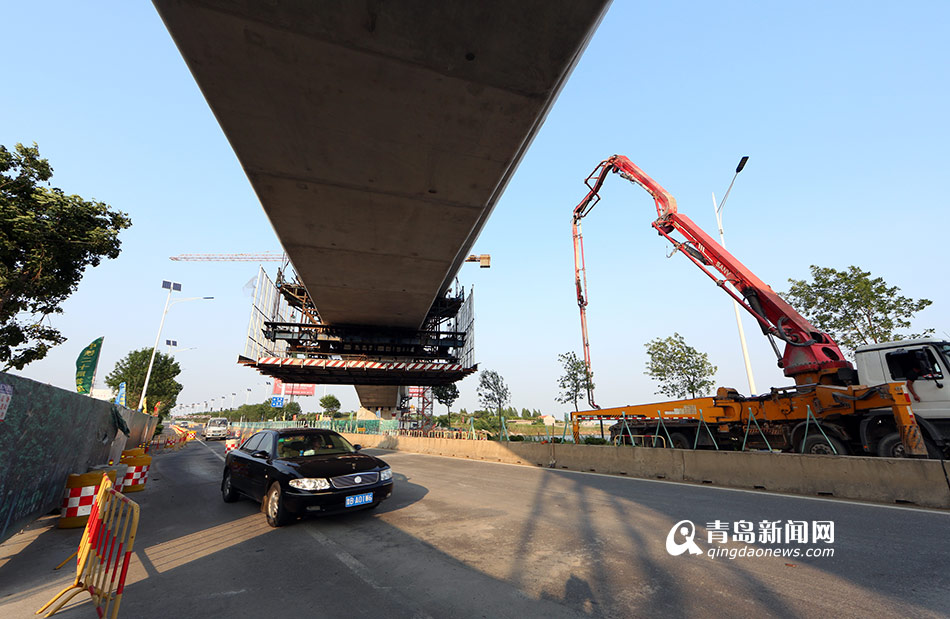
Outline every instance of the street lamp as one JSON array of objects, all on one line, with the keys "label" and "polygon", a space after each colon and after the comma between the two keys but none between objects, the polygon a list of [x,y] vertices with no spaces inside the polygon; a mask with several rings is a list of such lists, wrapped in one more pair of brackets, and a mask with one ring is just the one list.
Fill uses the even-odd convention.
[{"label": "street lamp", "polygon": [[232,392],[231,396],[231,400],[230,409],[233,410],[234,406],[234,399],[236,395],[236,393]]},{"label": "street lamp", "polygon": [[[750,391],[750,395],[755,395],[757,391],[755,386],[754,379],[743,328],[741,320],[739,305],[737,301],[733,298],[734,309],[740,341]],[[749,158],[748,156],[743,156],[740,160],[736,168],[734,176],[721,202],[717,205],[714,193],[713,196],[713,203],[722,247],[725,248],[724,235],[721,212],[736,179],[738,175],[744,168]]]},{"label": "street lamp", "polygon": [[164,280],[161,287],[168,290],[168,293],[160,325],[152,351],[141,396],[137,409],[141,411],[145,403],[155,356],[161,333],[170,305],[181,302],[195,300],[206,300],[213,299],[213,297],[196,297],[181,299],[177,299],[172,303],[171,298],[172,292],[177,291],[181,291],[181,283]]},{"label": "street lamp", "polygon": [[251,388],[246,388],[246,397],[245,404],[246,406],[249,402],[249,398],[251,394],[252,390]]},{"label": "street lamp", "polygon": [[166,343],[167,349],[166,354],[169,355],[171,354],[171,350],[172,346],[177,348],[177,341],[175,340],[166,340],[165,345]]}]

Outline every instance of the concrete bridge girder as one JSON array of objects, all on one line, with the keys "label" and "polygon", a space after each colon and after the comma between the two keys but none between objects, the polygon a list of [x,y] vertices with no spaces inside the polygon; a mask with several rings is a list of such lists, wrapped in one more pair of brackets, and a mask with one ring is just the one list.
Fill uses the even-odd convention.
[{"label": "concrete bridge girder", "polygon": [[[607,7],[609,0],[482,0],[478,2],[430,2],[426,0],[339,2],[228,0],[155,0],[156,6],[232,146],[296,270],[325,322],[419,329],[435,298],[450,284]],[[373,388],[363,392],[394,395],[396,389]]]}]

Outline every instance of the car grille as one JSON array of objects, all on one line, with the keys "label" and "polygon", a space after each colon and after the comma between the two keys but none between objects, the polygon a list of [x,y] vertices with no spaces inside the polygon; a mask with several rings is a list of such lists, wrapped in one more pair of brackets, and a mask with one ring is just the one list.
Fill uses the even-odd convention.
[{"label": "car grille", "polygon": [[335,477],[331,478],[330,481],[333,487],[339,489],[350,488],[368,485],[376,483],[379,478],[379,472],[364,472]]}]

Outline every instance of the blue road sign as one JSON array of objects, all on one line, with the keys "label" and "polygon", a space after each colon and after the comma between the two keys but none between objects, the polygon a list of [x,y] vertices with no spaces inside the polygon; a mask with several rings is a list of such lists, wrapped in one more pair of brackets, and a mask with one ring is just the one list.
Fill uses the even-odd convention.
[{"label": "blue road sign", "polygon": [[271,399],[271,407],[280,408],[284,406],[284,396],[273,396]]}]

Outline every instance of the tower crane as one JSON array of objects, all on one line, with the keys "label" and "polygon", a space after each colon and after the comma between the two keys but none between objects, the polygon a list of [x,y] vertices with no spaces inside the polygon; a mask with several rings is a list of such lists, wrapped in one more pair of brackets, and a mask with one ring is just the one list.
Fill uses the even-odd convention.
[{"label": "tower crane", "polygon": [[215,262],[281,262],[286,260],[286,255],[282,253],[264,252],[262,253],[200,253],[182,254],[170,257],[171,261],[192,261]]}]

